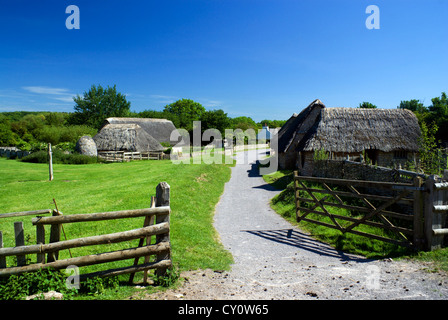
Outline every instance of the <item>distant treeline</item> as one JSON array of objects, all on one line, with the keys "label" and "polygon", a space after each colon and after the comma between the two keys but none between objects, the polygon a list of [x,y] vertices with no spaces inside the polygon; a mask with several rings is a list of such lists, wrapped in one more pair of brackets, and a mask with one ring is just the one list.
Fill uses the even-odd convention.
[{"label": "distant treeline", "polygon": [[[225,129],[261,129],[263,125],[274,128],[283,126],[286,120],[273,120],[265,119],[256,123],[252,118],[244,116],[231,118],[221,109],[207,110],[199,103],[189,99],[181,99],[165,106],[162,111],[148,109],[140,112],[131,111],[130,102],[126,100],[126,96],[118,92],[115,85],[104,88],[100,85],[92,85],[89,91],[84,92],[83,96],[77,95],[74,99],[74,112],[31,112],[21,111],[0,113],[0,146],[15,146],[23,150],[36,150],[43,149],[48,142],[58,146],[64,150],[73,150],[78,138],[84,135],[94,136],[102,125],[105,119],[109,117],[126,117],[159,118],[171,120],[177,128],[182,128],[192,133],[194,121],[201,121],[201,130],[218,129],[224,137]],[[423,132],[433,133],[429,136],[439,146],[442,141],[448,142],[448,104],[446,92],[442,92],[441,97],[431,98],[432,104],[426,107],[418,100],[401,101],[399,108],[412,110],[416,115]],[[364,108],[377,108],[372,103],[364,102],[358,106]]]},{"label": "distant treeline", "polygon": [[[23,150],[40,150],[45,149],[48,142],[62,150],[73,151],[77,141],[81,136],[86,135],[94,136],[97,132],[98,128],[85,124],[75,124],[74,117],[75,113],[59,112],[38,112],[18,111],[14,112],[0,112],[0,146],[15,146]],[[243,116],[242,117],[230,118],[221,110],[213,110],[211,111],[205,111],[203,115],[196,120],[202,121],[202,131],[209,128],[224,129],[229,128],[233,129],[240,128],[244,130],[251,128],[256,129],[260,129],[265,124],[271,127],[280,127],[286,122],[281,120],[264,120],[256,123],[252,118]],[[172,120],[177,128],[191,129],[183,119],[181,115],[164,111],[147,110],[140,112],[130,112],[125,116],[130,117],[155,118],[162,118]]]}]

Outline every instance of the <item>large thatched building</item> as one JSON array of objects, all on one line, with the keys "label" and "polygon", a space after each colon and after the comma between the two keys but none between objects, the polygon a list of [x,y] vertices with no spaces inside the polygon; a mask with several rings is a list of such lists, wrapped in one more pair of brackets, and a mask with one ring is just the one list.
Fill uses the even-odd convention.
[{"label": "large thatched building", "polygon": [[106,119],[103,124],[103,127],[109,124],[134,124],[138,125],[147,133],[160,143],[174,145],[178,142],[170,140],[171,133],[176,130],[177,130],[172,121],[166,119],[146,118],[130,118],[116,117],[112,117]]},{"label": "large thatched building", "polygon": [[381,166],[390,166],[398,163],[403,164],[414,160],[418,151],[418,139],[420,135],[420,130],[416,116],[410,110],[400,109],[372,109],[350,108],[326,108],[322,102],[318,99],[313,102],[299,114],[294,114],[278,132],[278,153],[279,167],[283,169],[298,168],[303,175],[311,174],[315,151],[325,151],[330,159],[360,158],[362,154],[374,164]]},{"label": "large thatched building", "polygon": [[115,151],[138,152],[161,152],[165,149],[160,143],[149,134],[140,126],[136,124],[107,124],[101,128],[101,129],[93,138],[99,152],[104,151]]}]

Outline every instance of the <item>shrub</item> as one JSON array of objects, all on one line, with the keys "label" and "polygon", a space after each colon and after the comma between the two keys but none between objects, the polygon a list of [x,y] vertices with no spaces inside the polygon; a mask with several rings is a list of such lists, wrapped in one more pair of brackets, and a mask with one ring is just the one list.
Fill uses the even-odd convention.
[{"label": "shrub", "polygon": [[[53,163],[58,164],[89,164],[101,162],[97,157],[92,157],[75,153],[66,153],[58,149],[54,149],[52,155]],[[44,150],[40,150],[22,158],[21,161],[25,162],[38,163],[48,163],[48,153]]]},{"label": "shrub", "polygon": [[53,269],[40,269],[39,271],[33,272],[29,272],[18,275],[12,275],[5,279],[0,284],[0,300],[19,300],[31,295],[38,293],[43,293],[54,290],[63,294],[64,298],[68,298],[76,292],[74,289],[68,289],[66,285],[66,280],[67,276],[61,271],[56,271]]},{"label": "shrub", "polygon": [[117,277],[95,278],[90,278],[80,283],[79,290],[74,288],[70,288],[66,286],[67,275],[64,271],[51,268],[46,268],[33,272],[29,272],[18,275],[12,275],[1,280],[0,285],[0,300],[20,300],[31,295],[52,291],[56,291],[62,293],[65,299],[72,299],[76,294],[97,295],[103,293],[108,288],[118,288],[119,284]]}]

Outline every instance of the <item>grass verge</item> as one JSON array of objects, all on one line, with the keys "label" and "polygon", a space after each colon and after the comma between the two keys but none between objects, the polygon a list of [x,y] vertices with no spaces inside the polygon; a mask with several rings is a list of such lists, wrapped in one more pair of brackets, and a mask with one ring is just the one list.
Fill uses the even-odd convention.
[{"label": "grass verge", "polygon": [[[156,161],[137,161],[122,163],[77,165],[54,164],[54,181],[48,181],[48,165],[22,162],[0,158],[0,213],[54,208],[53,197],[63,215],[144,208],[150,206],[150,197],[155,195],[155,188],[159,182],[165,181],[171,186],[171,229],[172,259],[178,271],[202,269],[228,270],[233,259],[230,253],[223,248],[212,225],[215,207],[223,191],[225,183],[229,180],[231,171],[229,165],[209,164],[173,164],[170,160]],[[135,219],[113,220],[100,222],[65,224],[64,228],[68,239],[118,232],[143,227],[143,219]],[[0,228],[3,232],[4,247],[14,247],[14,221],[23,221],[26,244],[36,244],[36,232],[31,223],[31,217],[0,218]],[[98,246],[71,249],[72,256],[77,256],[98,253]],[[139,240],[135,240],[133,244],[125,243],[111,244],[107,251],[119,250],[125,247],[136,246]],[[125,287],[117,292],[104,296],[108,299],[117,299],[130,294]],[[114,268],[131,264],[130,260],[107,264]],[[97,271],[100,266],[81,267],[81,273]],[[60,252],[60,259],[69,258],[69,252],[65,250]],[[8,257],[8,267],[14,264],[14,257]],[[35,255],[29,257],[34,261]],[[47,244],[49,232],[47,231]]]}]

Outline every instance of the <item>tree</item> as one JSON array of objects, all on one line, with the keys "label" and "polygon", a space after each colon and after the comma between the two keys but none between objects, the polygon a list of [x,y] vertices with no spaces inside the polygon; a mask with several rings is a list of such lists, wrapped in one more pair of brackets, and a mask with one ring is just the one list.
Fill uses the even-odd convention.
[{"label": "tree", "polygon": [[266,125],[271,128],[276,128],[281,127],[285,124],[287,120],[270,120],[266,119],[261,121],[257,124],[259,128],[264,127],[262,126]]},{"label": "tree", "polygon": [[111,117],[125,117],[129,115],[130,111],[130,102],[128,102],[123,94],[117,92],[116,85],[112,87],[108,86],[105,90],[101,85],[96,86],[92,85],[91,89],[87,92],[84,92],[83,97],[77,95],[74,99],[76,104],[74,108],[76,110],[69,119],[70,124],[84,124],[99,129],[106,118]]},{"label": "tree", "polygon": [[0,146],[14,146],[17,142],[17,136],[12,130],[10,122],[8,118],[7,117],[0,114]]},{"label": "tree", "polygon": [[252,118],[245,116],[241,116],[232,119],[233,127],[233,129],[240,129],[244,131],[244,130],[251,129],[257,130],[258,127],[254,120]]},{"label": "tree", "polygon": [[224,111],[220,109],[216,110],[206,111],[201,115],[200,122],[201,120],[201,128],[202,132],[208,129],[217,129],[221,134],[224,137],[225,128],[226,129],[230,127],[231,123],[230,119]]},{"label": "tree", "polygon": [[420,127],[425,121],[426,116],[427,118],[428,112],[428,108],[423,105],[420,101],[416,99],[412,99],[412,100],[405,101],[401,101],[399,106],[396,108],[403,109],[407,109],[413,112],[416,116],[418,120]]},{"label": "tree", "polygon": [[201,116],[205,112],[205,108],[199,103],[189,99],[181,99],[164,107],[164,112],[171,114],[175,121],[172,120],[176,127],[185,129],[190,132],[193,130],[193,121],[200,121]]},{"label": "tree", "polygon": [[419,154],[420,166],[423,171],[428,174],[441,174],[441,169],[445,169],[447,164],[447,160],[442,156],[442,152],[437,145],[439,144],[436,138],[436,134],[439,129],[435,123],[428,126],[423,122],[421,125],[421,135],[419,139]]},{"label": "tree", "polygon": [[363,102],[359,104],[358,108],[362,108],[373,109],[377,108],[377,106],[372,104],[373,103],[367,102]]},{"label": "tree", "polygon": [[399,106],[397,107],[400,109],[406,109],[410,110],[414,112],[424,113],[428,111],[428,110],[420,101],[416,99],[411,99],[413,100],[409,100],[401,101]]},{"label": "tree", "polygon": [[436,97],[431,99],[432,105],[428,107],[429,112],[426,117],[426,124],[434,122],[437,126],[439,128],[436,134],[436,138],[439,140],[448,140],[448,103],[447,94],[444,92],[442,92],[441,97]]}]

